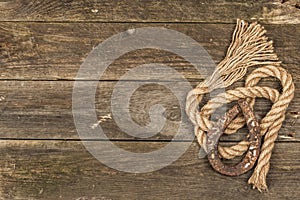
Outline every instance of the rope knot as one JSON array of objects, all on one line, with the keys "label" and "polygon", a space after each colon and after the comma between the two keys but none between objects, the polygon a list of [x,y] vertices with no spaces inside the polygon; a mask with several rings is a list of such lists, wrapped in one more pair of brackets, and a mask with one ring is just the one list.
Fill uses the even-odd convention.
[{"label": "rope knot", "polygon": [[[260,191],[267,190],[266,177],[269,170],[272,150],[279,131],[285,118],[285,112],[290,102],[293,98],[295,89],[292,80],[292,76],[284,69],[279,66],[280,62],[273,50],[272,41],[268,41],[268,39],[265,35],[266,32],[262,26],[256,23],[249,24],[242,20],[238,19],[236,27],[233,33],[232,40],[225,57],[219,64],[211,76],[202,82],[188,94],[186,102],[186,112],[195,127],[194,130],[198,142],[207,152],[206,141],[206,133],[212,128],[213,124],[209,117],[214,113],[216,109],[227,103],[241,99],[246,99],[252,110],[255,103],[255,98],[257,97],[269,99],[273,104],[270,111],[266,115],[260,122],[261,136],[265,136],[262,142],[261,151],[254,171],[248,182]],[[209,100],[199,111],[199,105],[202,100],[204,95],[218,88],[226,88],[242,78],[246,75],[248,67],[261,66],[254,70],[247,76],[244,87],[238,87],[220,94]],[[228,159],[243,155],[249,149],[249,140],[244,140],[233,146],[229,147],[218,146],[218,152],[221,157]],[[270,87],[257,86],[260,80],[267,77],[274,77],[278,79],[282,86],[282,92]],[[244,117],[238,116],[227,127],[224,132],[228,134],[236,133],[241,128],[245,125]]]}]

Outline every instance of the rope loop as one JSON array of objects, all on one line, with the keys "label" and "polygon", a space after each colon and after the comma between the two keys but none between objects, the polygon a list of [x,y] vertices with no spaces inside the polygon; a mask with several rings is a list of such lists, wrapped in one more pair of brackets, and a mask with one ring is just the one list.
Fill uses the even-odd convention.
[{"label": "rope loop", "polygon": [[[220,62],[212,75],[207,79],[199,84],[196,88],[189,92],[186,101],[186,112],[190,119],[194,125],[194,131],[198,142],[206,151],[206,133],[213,127],[213,123],[210,119],[212,114],[219,108],[225,104],[242,99],[246,99],[252,110],[255,103],[255,97],[269,99],[273,104],[270,110],[260,122],[261,136],[264,136],[262,143],[261,151],[254,171],[248,182],[260,191],[267,190],[266,177],[269,171],[271,154],[279,131],[285,118],[286,109],[293,98],[295,88],[292,80],[292,76],[284,69],[279,66],[279,62],[277,56],[273,51],[272,41],[268,41],[263,27],[256,23],[249,24],[242,20],[238,19],[236,28],[233,34],[232,41],[227,51],[225,58]],[[246,75],[248,67],[261,66],[252,71],[246,78],[244,87],[238,87],[220,94],[209,100],[199,111],[198,107],[201,102],[204,95],[216,89],[229,86],[241,79]],[[235,145],[228,147],[218,146],[218,152],[221,157],[228,159],[243,155],[249,149],[249,141],[245,140]],[[226,127],[225,134],[231,134],[235,133],[246,124],[243,116],[238,116]],[[282,93],[275,89],[269,87],[257,86],[260,80],[269,77],[274,77],[278,79],[282,86]]]}]

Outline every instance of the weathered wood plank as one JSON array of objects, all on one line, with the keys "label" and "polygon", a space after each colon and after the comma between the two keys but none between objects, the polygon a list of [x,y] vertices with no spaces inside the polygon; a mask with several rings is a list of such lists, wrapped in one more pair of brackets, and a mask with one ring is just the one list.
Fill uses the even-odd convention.
[{"label": "weathered wood plank", "polygon": [[[189,36],[198,42],[207,50],[215,62],[219,62],[224,56],[226,50],[230,43],[232,33],[235,25],[229,24],[146,24],[140,23],[136,24],[94,23],[0,23],[0,79],[29,80],[74,80],[80,66],[93,48],[106,39],[117,33],[136,28],[152,26],[169,28],[183,33]],[[149,63],[160,63],[168,65],[177,70],[190,80],[197,80],[202,77],[196,71],[193,66],[182,58],[170,52],[158,50],[145,49],[128,53],[116,60],[109,67],[101,78],[101,80],[117,80],[129,70],[142,64]],[[274,42],[275,49],[284,66],[293,74],[295,79],[300,79],[298,65],[300,61],[299,55],[300,33],[300,27],[296,25],[266,25],[267,34]],[[163,78],[168,79],[170,74],[160,74]],[[141,76],[141,79],[150,78],[147,76]],[[213,70],[210,68],[205,68],[208,72]],[[208,75],[204,70],[202,75]],[[195,54],[196,60],[200,58]]]},{"label": "weathered wood plank", "polygon": [[1,14],[0,21],[84,21],[107,22],[203,22],[226,23],[234,23],[237,17],[249,20],[258,20],[267,23],[299,23],[300,12],[299,9],[299,1],[283,1],[279,0],[265,1],[252,1],[240,0],[236,1],[228,0],[216,0],[212,1],[200,0],[190,0],[182,2],[178,0],[172,1],[163,0],[147,1],[146,0],[140,1],[136,0],[132,1],[128,0],[124,1],[94,0],[75,1],[69,0],[49,0],[43,1],[15,0],[11,1],[5,0],[0,1],[0,8]]},{"label": "weathered wood plank", "polygon": [[[230,0],[202,1],[113,1],[74,1],[64,0],[42,1],[0,0],[0,106],[1,111],[0,118],[0,146],[0,199],[147,199],[180,199],[189,198],[240,199],[241,196],[251,199],[265,198],[272,199],[290,199],[299,197],[299,167],[300,137],[297,131],[300,127],[299,120],[299,82],[300,74],[298,69],[299,57],[300,32],[299,23],[300,14],[298,1],[234,1]],[[165,27],[187,34],[206,48],[216,62],[221,60],[230,41],[236,18],[261,21],[265,25],[269,36],[274,42],[275,48],[286,69],[293,74],[296,86],[296,95],[288,110],[287,117],[276,144],[268,181],[270,192],[261,194],[251,189],[246,183],[249,173],[239,177],[226,177],[213,172],[206,159],[199,160],[197,156],[199,149],[197,144],[193,143],[189,150],[172,165],[158,171],[145,174],[130,174],[111,169],[103,165],[87,152],[78,138],[72,115],[72,91],[75,77],[80,65],[91,50],[98,44],[114,34],[131,29],[148,26]],[[129,53],[121,57],[110,66],[100,81],[96,97],[96,106],[99,123],[109,138],[114,140],[116,145],[127,150],[140,153],[153,151],[166,145],[176,132],[180,121],[180,111],[178,102],[170,92],[157,85],[145,85],[135,92],[131,100],[130,110],[132,119],[142,125],[149,123],[148,111],[151,106],[160,103],[167,109],[162,115],[168,119],[162,131],[154,137],[139,141],[123,132],[111,117],[111,92],[121,76],[138,65],[155,62],[167,64],[183,74],[194,86],[200,81],[201,77],[192,66],[181,58],[169,52],[145,49]],[[256,114],[261,115],[269,109],[270,103],[258,100]],[[227,143],[240,140],[247,130],[243,129],[240,134],[222,138]],[[267,79],[262,84],[279,88],[273,79]],[[176,79],[171,79],[169,73],[160,76],[173,83],[177,83]],[[138,81],[151,80],[151,77],[141,76]],[[181,86],[174,92],[187,93]],[[151,159],[146,161],[143,166],[154,164]],[[130,84],[137,80],[130,79],[124,83]],[[102,148],[107,141],[102,141],[98,143]],[[192,135],[192,124],[187,129]],[[118,115],[125,114],[116,108]],[[104,154],[110,150],[102,149]],[[177,144],[185,144],[182,140]]]},{"label": "weathered wood plank", "polygon": [[[73,81],[1,81],[0,88],[1,108],[0,123],[0,138],[12,138],[51,139],[77,139],[78,137],[75,127],[72,114],[72,99]],[[177,133],[179,124],[181,123],[181,115],[180,106],[185,104],[179,103],[174,94],[185,94],[188,92],[177,82],[171,83],[179,85],[174,91],[167,90],[162,86],[141,82],[141,88],[136,88],[131,84],[136,83],[128,81],[126,87],[133,91],[136,90],[131,97],[130,102],[130,114],[133,120],[140,125],[144,126],[150,122],[149,113],[150,106],[160,104],[167,110],[158,116],[162,116],[167,119],[165,127],[155,136],[148,139],[169,140]],[[109,138],[114,139],[133,139],[135,138],[124,133],[124,129],[118,127],[114,120],[111,109],[111,96],[116,83],[115,81],[101,81],[99,85],[96,95],[95,101],[96,111],[100,125]],[[300,141],[300,136],[297,131],[300,129],[299,112],[299,103],[300,93],[299,89],[300,81],[295,81],[296,87],[295,98],[289,106],[285,122],[280,132],[279,141]],[[271,103],[258,99],[254,109],[260,118],[270,109]],[[262,81],[262,85],[268,86],[280,89],[277,83],[273,80]],[[223,139],[233,141],[241,140],[245,134],[235,134],[231,136]],[[117,116],[125,116],[125,112],[120,110],[117,105],[115,108]],[[184,134],[192,133],[192,124],[188,124],[187,130]],[[86,102],[86,96],[82,94],[82,102]],[[192,87],[196,86],[197,82],[191,82]],[[91,122],[90,127],[94,127],[94,122]],[[246,128],[241,132],[246,133]],[[185,101],[185,99],[181,99],[180,102]],[[240,81],[238,85],[243,85]],[[85,109],[84,103],[82,108]]]},{"label": "weathered wood plank", "polygon": [[[276,143],[271,160],[271,168],[268,177],[269,192],[263,193],[253,190],[247,183],[250,173],[236,177],[229,177],[221,175],[213,171],[206,159],[198,159],[197,155],[199,149],[197,144],[193,143],[185,154],[171,165],[157,171],[144,174],[134,174],[122,172],[105,166],[88,153],[80,142],[38,141],[1,141],[0,145],[1,157],[0,156],[1,176],[0,189],[2,198],[9,199],[76,199],[82,198],[93,199],[195,199],[200,198],[205,199],[239,199],[243,197],[247,199],[297,199],[300,195],[299,187],[300,179],[300,147],[299,143]],[[167,144],[156,142],[117,142],[118,147],[141,153],[161,148]],[[153,160],[145,160],[141,165],[153,164]],[[100,146],[104,142],[98,142]]]}]

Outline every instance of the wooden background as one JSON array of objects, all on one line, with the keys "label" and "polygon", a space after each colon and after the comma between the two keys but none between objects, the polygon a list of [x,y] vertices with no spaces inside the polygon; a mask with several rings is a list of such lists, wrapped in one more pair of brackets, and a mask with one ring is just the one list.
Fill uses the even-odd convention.
[{"label": "wooden background", "polygon": [[[300,197],[300,152],[299,117],[300,81],[299,63],[300,29],[300,0],[268,1],[224,0],[146,1],[85,0],[81,1],[63,0],[0,0],[0,138],[0,199],[241,199],[296,199]],[[106,167],[89,154],[82,144],[77,134],[72,115],[72,91],[75,77],[80,66],[92,49],[104,40],[119,32],[140,27],[165,27],[184,33],[200,43],[209,53],[217,64],[222,59],[230,42],[237,18],[260,22],[266,28],[268,37],[273,40],[276,52],[283,62],[282,66],[292,73],[296,87],[295,97],[289,107],[284,124],[279,134],[271,161],[271,168],[268,177],[269,193],[261,193],[253,189],[246,183],[250,173],[237,177],[227,177],[219,174],[212,170],[207,160],[198,158],[199,146],[195,141],[186,153],[171,165],[154,172],[142,174],[134,174],[122,172]],[[132,118],[140,124],[145,124],[149,122],[148,112],[150,107],[157,103],[165,104],[167,123],[163,130],[154,137],[147,139],[134,138],[121,131],[112,119],[101,120],[110,114],[110,95],[119,78],[129,70],[141,64],[157,62],[169,65],[184,75],[194,86],[202,80],[193,67],[180,57],[169,52],[150,49],[145,49],[129,53],[116,60],[107,70],[99,83],[102,89],[97,92],[98,98],[96,104],[98,117],[106,134],[114,143],[123,148],[135,152],[148,152],[163,147],[171,140],[180,119],[180,110],[173,94],[157,85],[147,85],[141,88],[132,96],[131,107]],[[270,102],[261,100],[256,105],[256,112],[260,117],[270,109]],[[241,140],[247,131],[243,129],[240,134],[222,138],[224,144],[231,144]],[[261,83],[280,89],[275,79],[266,79]],[[137,80],[125,80],[129,83]]]}]

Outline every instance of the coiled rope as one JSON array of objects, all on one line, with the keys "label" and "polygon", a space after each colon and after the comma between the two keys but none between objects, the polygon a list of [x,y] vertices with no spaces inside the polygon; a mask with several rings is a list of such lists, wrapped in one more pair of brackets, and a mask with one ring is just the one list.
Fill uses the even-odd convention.
[{"label": "coiled rope", "polygon": [[[198,143],[206,150],[206,132],[211,129],[213,122],[209,120],[214,111],[223,105],[239,99],[246,98],[253,109],[256,97],[260,97],[268,99],[273,103],[271,109],[260,122],[261,130],[261,135],[264,136],[260,155],[253,173],[248,182],[260,191],[267,190],[266,177],[270,167],[270,159],[276,138],[284,120],[287,107],[294,96],[294,85],[292,81],[292,76],[284,69],[279,67],[280,63],[273,49],[272,41],[268,41],[268,39],[265,35],[266,32],[263,27],[255,22],[250,24],[238,19],[237,24],[232,37],[232,42],[228,49],[225,58],[219,63],[211,76],[200,83],[188,94],[186,102],[186,112],[190,119],[194,125],[194,130]],[[245,76],[248,68],[253,66],[261,66],[254,70],[247,77],[245,81],[245,86],[236,88],[217,95],[217,96],[210,100],[199,110],[199,105],[202,100],[204,95],[220,88],[228,87]],[[220,156],[226,159],[231,159],[237,156],[241,156],[248,150],[249,142],[245,140],[240,142],[236,145],[229,147],[218,146]],[[281,82],[282,88],[281,94],[278,90],[268,87],[256,86],[261,79],[267,77],[275,77]],[[226,134],[232,134],[236,132],[245,125],[245,120],[241,116],[232,121],[225,131]]]}]

